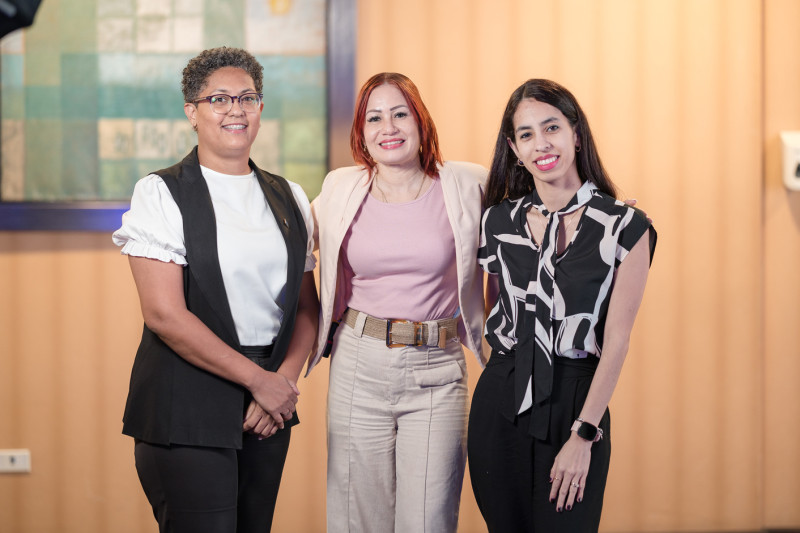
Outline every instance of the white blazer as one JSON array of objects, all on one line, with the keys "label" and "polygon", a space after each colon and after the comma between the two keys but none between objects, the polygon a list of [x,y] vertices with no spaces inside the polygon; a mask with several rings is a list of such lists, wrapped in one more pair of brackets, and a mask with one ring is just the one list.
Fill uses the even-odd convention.
[{"label": "white blazer", "polygon": [[[447,162],[438,168],[448,217],[453,231],[456,249],[458,293],[461,316],[459,332],[462,343],[476,355],[480,364],[484,365],[489,355],[482,352],[482,335],[484,316],[483,273],[477,263],[484,186],[488,172],[483,166],[466,162]],[[341,320],[350,294],[349,280],[343,278],[339,260],[342,242],[357,212],[370,188],[372,177],[365,168],[352,166],[337,169],[326,175],[320,195],[311,203],[315,232],[315,246],[319,248],[320,284],[320,318],[316,351],[309,363],[307,374],[319,362],[325,347],[332,320]]]}]

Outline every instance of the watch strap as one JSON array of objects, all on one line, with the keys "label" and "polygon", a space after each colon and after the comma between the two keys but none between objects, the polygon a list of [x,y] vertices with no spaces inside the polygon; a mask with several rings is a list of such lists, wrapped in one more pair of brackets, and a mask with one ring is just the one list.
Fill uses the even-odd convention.
[{"label": "watch strap", "polygon": [[602,429],[587,422],[580,418],[577,418],[573,423],[571,430],[577,433],[577,435],[585,440],[592,442],[597,442],[603,438],[603,433]]}]

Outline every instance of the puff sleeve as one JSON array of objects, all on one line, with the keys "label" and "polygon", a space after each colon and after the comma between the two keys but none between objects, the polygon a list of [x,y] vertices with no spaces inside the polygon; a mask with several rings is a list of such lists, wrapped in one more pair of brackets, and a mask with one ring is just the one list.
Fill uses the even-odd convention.
[{"label": "puff sleeve", "polygon": [[122,254],[159,260],[165,262],[173,262],[180,265],[187,265],[182,216],[169,190],[161,178],[153,173],[136,182],[129,209],[122,217],[122,226],[112,234],[112,239],[115,244],[122,247]]}]

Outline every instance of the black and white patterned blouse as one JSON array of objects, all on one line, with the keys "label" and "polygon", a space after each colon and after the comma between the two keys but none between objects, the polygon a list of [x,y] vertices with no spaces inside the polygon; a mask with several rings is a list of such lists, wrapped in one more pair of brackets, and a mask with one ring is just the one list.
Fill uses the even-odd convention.
[{"label": "black and white patterned blouse", "polygon": [[[499,297],[486,322],[485,335],[492,350],[515,355],[515,404],[518,414],[550,398],[553,357],[582,358],[601,355],[605,322],[616,269],[645,232],[649,229],[651,261],[655,249],[656,233],[642,212],[603,193],[587,180],[564,208],[552,214],[547,211],[536,191],[518,199],[504,201],[487,209],[482,221],[478,262],[486,272],[498,275]],[[585,206],[570,241],[560,255],[554,252],[559,218]],[[533,241],[527,222],[527,212],[531,207],[540,211],[549,221],[540,247]]]}]

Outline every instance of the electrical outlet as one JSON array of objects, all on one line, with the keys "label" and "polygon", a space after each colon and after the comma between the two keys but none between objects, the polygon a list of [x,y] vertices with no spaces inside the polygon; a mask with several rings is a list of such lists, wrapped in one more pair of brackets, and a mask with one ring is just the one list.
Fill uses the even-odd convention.
[{"label": "electrical outlet", "polygon": [[0,451],[0,474],[7,473],[27,473],[31,472],[31,460],[30,451],[26,449],[4,449]]}]

